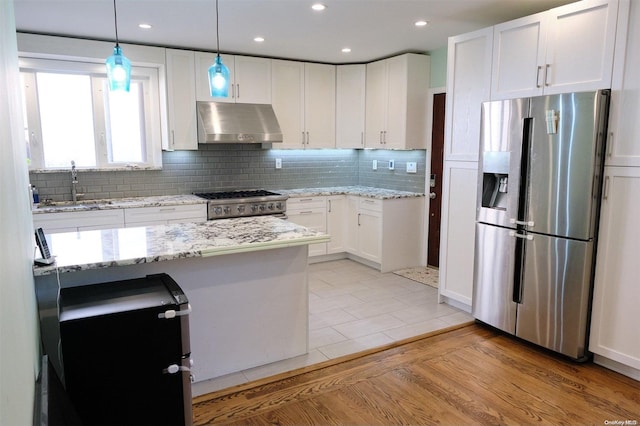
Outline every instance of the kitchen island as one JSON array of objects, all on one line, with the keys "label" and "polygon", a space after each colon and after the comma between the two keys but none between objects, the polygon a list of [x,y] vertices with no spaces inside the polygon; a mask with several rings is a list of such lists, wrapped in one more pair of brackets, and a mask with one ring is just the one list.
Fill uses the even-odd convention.
[{"label": "kitchen island", "polygon": [[304,354],[308,348],[308,305],[307,260],[308,244],[329,241],[329,236],[277,218],[264,216],[192,223],[47,234],[51,252],[56,258],[55,266],[33,267],[45,348],[56,368],[61,368],[58,353],[58,317],[57,300],[58,288],[93,284],[142,277],[149,274],[167,273],[181,286],[191,303],[190,328],[194,378],[199,381]]}]

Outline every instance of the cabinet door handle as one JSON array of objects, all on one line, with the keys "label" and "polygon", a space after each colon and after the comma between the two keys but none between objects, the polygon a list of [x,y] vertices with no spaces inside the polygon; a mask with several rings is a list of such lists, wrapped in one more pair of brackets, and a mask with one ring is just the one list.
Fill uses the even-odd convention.
[{"label": "cabinet door handle", "polygon": [[311,214],[314,212],[312,211],[301,211],[300,213],[301,215],[306,214]]},{"label": "cabinet door handle", "polygon": [[604,186],[603,193],[603,200],[607,200],[608,199],[609,183],[609,176],[605,176]]},{"label": "cabinet door handle", "polygon": [[302,135],[302,145],[305,145],[305,133],[303,130]]},{"label": "cabinet door handle", "polygon": [[332,212],[331,211],[331,200],[328,200],[328,213]]},{"label": "cabinet door handle", "polygon": [[607,143],[607,157],[611,157],[612,155],[613,148],[614,134],[613,132],[609,132],[609,139]]},{"label": "cabinet door handle", "polygon": [[160,211],[174,211],[177,209],[174,207],[170,208],[162,208],[158,210]]},{"label": "cabinet door handle", "polygon": [[536,79],[536,87],[539,88],[541,87],[540,82],[540,75],[542,70],[542,66],[538,66],[537,68]]},{"label": "cabinet door handle", "polygon": [[309,145],[310,138],[309,137],[309,133],[307,130],[306,135],[306,144]]},{"label": "cabinet door handle", "polygon": [[299,202],[306,202],[313,201],[313,198],[307,198],[303,199],[300,199]]},{"label": "cabinet door handle", "polygon": [[171,130],[171,144],[172,148],[175,148],[175,134],[174,130]]},{"label": "cabinet door handle", "polygon": [[364,146],[364,132],[361,132],[361,146]]},{"label": "cabinet door handle", "polygon": [[239,84],[236,84],[237,92],[237,96],[236,96],[239,100],[240,96],[240,93]]},{"label": "cabinet door handle", "polygon": [[358,226],[360,226],[360,215],[361,215],[359,212],[357,218]]},{"label": "cabinet door handle", "polygon": [[386,136],[387,135],[387,131],[383,131],[383,144],[386,144],[387,143]]},{"label": "cabinet door handle", "polygon": [[380,131],[379,138],[379,143],[382,144],[383,144],[383,138],[382,140],[383,131]]},{"label": "cabinet door handle", "polygon": [[550,85],[548,81],[549,76],[550,64],[546,64],[545,69],[544,82],[545,86],[549,86]]},{"label": "cabinet door handle", "polygon": [[37,146],[38,144],[38,139],[36,136],[35,132],[31,131],[33,132],[30,132],[30,142],[32,146]]}]

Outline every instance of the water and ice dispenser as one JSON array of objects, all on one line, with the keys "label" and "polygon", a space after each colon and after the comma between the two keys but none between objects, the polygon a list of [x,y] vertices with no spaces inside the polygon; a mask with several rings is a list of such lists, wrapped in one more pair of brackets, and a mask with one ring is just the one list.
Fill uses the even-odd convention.
[{"label": "water and ice dispenser", "polygon": [[508,203],[509,175],[509,152],[487,151],[483,153],[483,174],[481,206],[484,208],[506,210]]}]

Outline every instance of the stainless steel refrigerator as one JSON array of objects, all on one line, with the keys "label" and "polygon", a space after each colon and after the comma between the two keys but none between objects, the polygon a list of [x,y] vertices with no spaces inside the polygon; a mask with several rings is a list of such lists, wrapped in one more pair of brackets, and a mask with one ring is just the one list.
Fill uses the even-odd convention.
[{"label": "stainless steel refrigerator", "polygon": [[528,341],[579,360],[586,359],[598,218],[602,185],[603,157],[610,92],[602,91],[563,94],[483,103],[476,228],[473,301],[472,312],[476,319]]}]

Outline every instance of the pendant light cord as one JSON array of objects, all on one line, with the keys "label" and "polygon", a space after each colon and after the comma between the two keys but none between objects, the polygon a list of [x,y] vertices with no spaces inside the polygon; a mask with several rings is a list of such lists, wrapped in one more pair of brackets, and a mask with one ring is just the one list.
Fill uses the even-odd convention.
[{"label": "pendant light cord", "polygon": [[116,47],[119,47],[118,31],[117,18],[116,0],[113,1],[114,7],[114,19],[115,29],[116,43]]},{"label": "pendant light cord", "polygon": [[218,0],[216,0],[215,4],[216,6],[216,34],[217,50],[217,54],[218,58],[220,56],[219,41],[219,23],[218,4]]}]

